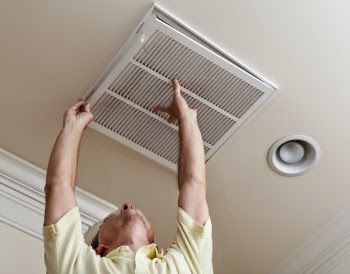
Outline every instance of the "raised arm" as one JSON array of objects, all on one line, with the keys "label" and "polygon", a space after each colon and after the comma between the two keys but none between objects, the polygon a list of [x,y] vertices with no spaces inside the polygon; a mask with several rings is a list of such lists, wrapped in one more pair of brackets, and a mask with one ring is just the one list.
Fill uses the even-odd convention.
[{"label": "raised arm", "polygon": [[93,116],[90,111],[90,105],[82,100],[79,100],[76,104],[66,111],[64,115],[63,127],[57,138],[51,153],[47,171],[45,190],[45,197],[46,199],[44,225],[48,225],[56,223],[61,217],[71,209],[76,206],[76,202],[74,194],[77,164],[77,158],[80,141],[84,130],[93,118]]},{"label": "raised arm", "polygon": [[178,185],[180,190],[178,204],[183,209],[192,217],[192,219],[201,224],[205,223],[209,216],[208,206],[206,200],[206,187],[205,164],[205,158],[202,138],[197,121],[197,110],[189,108],[185,100],[181,94],[179,81],[173,79],[173,101],[170,105],[165,107],[161,106],[156,106],[155,111],[160,111],[167,112],[170,116],[168,121],[172,122],[177,119],[179,123],[180,148],[179,153],[178,176]]}]

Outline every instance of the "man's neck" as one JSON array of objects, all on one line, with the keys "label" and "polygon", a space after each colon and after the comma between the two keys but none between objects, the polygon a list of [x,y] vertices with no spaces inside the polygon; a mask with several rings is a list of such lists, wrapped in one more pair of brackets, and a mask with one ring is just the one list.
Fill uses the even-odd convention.
[{"label": "man's neck", "polygon": [[131,250],[135,253],[142,247],[148,244],[148,243],[135,242],[133,243],[129,243],[128,245]]},{"label": "man's neck", "polygon": [[130,240],[122,241],[122,242],[119,246],[127,245],[130,249],[131,250],[135,253],[142,247],[149,244],[150,243],[141,240],[133,239],[128,239]]}]

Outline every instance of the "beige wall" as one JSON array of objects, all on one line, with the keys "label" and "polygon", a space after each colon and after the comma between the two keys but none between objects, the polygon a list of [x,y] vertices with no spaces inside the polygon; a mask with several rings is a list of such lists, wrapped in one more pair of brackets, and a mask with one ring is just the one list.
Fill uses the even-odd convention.
[{"label": "beige wall", "polygon": [[35,273],[39,274],[41,273],[45,273],[45,270],[43,256],[43,242],[23,232],[5,224],[0,222],[0,236],[1,250],[2,248],[0,259],[0,272],[6,274],[12,274]]}]

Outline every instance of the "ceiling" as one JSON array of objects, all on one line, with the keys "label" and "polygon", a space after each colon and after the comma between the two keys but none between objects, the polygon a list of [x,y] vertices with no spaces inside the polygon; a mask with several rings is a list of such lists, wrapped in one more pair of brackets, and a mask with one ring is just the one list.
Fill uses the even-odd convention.
[{"label": "ceiling", "polygon": [[[338,212],[349,204],[350,187],[349,182],[350,127],[347,119],[350,115],[350,99],[348,70],[350,62],[349,10],[350,2],[343,0],[254,1],[164,0],[158,3],[252,68],[277,84],[281,91],[267,106],[248,121],[207,164],[208,198],[214,229],[214,261],[216,273],[260,274],[267,273],[279,262],[314,234]],[[1,85],[0,114],[0,146],[45,169],[51,148],[60,128],[63,111],[84,94],[98,77],[152,3],[145,0],[131,1],[93,0],[61,1],[1,1],[0,2],[0,81]],[[163,247],[168,246],[174,237],[177,195],[176,178],[173,173],[126,147],[88,128],[81,146],[77,185],[113,203],[119,204],[123,201],[132,201],[146,213],[155,229],[157,242]],[[290,134],[307,134],[318,141],[322,150],[322,159],[312,171],[300,177],[288,178],[277,175],[267,165],[266,157],[269,146],[281,137]]]}]

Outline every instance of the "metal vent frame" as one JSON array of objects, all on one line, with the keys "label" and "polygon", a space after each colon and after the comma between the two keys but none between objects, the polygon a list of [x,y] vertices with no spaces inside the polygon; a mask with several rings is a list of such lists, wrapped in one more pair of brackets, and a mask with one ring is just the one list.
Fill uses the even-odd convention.
[{"label": "metal vent frame", "polygon": [[[234,121],[233,126],[222,135],[220,139],[213,143],[209,143],[204,140],[204,147],[207,161],[253,113],[278,91],[277,87],[256,73],[252,71],[239,61],[230,56],[221,49],[187,26],[178,19],[162,9],[157,5],[153,5],[152,7],[129,37],[124,45],[113,59],[111,63],[89,91],[84,98],[90,101],[94,107],[100,98],[105,95],[112,96],[117,100],[129,104],[139,112],[147,115],[153,119],[170,127],[177,130],[177,126],[168,124],[162,115],[157,115],[145,108],[127,99],[112,90],[112,85],[116,80],[117,76],[122,74],[128,66],[133,65],[169,84],[169,79],[160,73],[155,71],[134,59],[140,53],[149,38],[157,31],[174,39],[186,47],[204,57],[211,62],[242,80],[263,93],[248,110],[241,117],[236,117],[221,108],[184,87],[180,87],[185,97],[210,107],[220,114],[225,115]],[[95,120],[91,125],[91,127],[152,159],[176,172],[178,166],[173,162],[174,154],[172,154],[171,161],[152,151],[142,145],[138,144],[100,124]]]}]

